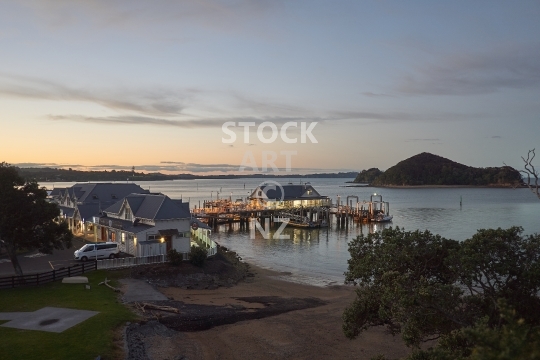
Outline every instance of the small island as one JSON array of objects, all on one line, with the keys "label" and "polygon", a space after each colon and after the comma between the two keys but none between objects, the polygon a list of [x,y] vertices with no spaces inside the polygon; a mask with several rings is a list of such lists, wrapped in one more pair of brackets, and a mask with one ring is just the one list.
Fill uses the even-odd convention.
[{"label": "small island", "polygon": [[509,166],[497,167],[476,168],[461,164],[440,156],[425,152],[423,152],[400,162],[383,172],[376,168],[361,171],[354,182],[357,183],[368,183],[373,186],[386,187],[441,186],[476,186],[499,187],[514,187],[522,185],[522,179],[519,171]]},{"label": "small island", "polygon": [[383,174],[383,172],[377,168],[371,168],[367,170],[362,170],[357,176],[353,182],[356,183],[371,184],[376,178],[382,174]]}]

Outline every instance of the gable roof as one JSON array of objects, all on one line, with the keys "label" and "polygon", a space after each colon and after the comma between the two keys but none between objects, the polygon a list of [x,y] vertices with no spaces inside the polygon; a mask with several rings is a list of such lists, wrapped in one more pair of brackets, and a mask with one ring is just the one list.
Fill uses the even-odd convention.
[{"label": "gable roof", "polygon": [[98,203],[93,203],[89,204],[79,204],[75,207],[78,212],[80,219],[88,220],[90,221],[93,216],[95,216],[99,215],[100,209],[100,204]]},{"label": "gable roof", "polygon": [[61,212],[61,216],[72,217],[74,217],[73,216],[75,209],[70,207],[66,207],[61,205],[57,206],[60,208]]},{"label": "gable roof", "polygon": [[132,193],[149,193],[149,191],[142,189],[139,185],[132,183],[83,183],[79,184],[76,184],[69,188],[68,187],[68,192],[77,199],[77,202],[85,204],[90,203],[100,203],[103,205],[110,205]]},{"label": "gable roof", "polygon": [[185,210],[185,211],[190,212],[189,202],[183,202],[183,200],[181,199],[171,199],[174,203]]},{"label": "gable roof", "polygon": [[55,197],[62,196],[65,190],[66,190],[65,188],[61,188],[57,187],[58,188],[54,188],[51,190],[50,191],[48,195],[52,197]]},{"label": "gable roof", "polygon": [[123,199],[104,210],[105,212],[118,215],[125,200],[127,202],[133,214],[133,218],[140,218],[152,220],[162,220],[173,219],[190,218],[191,216],[190,211],[186,211],[185,207],[181,206],[164,194],[130,194]]},{"label": "gable roof", "polygon": [[155,226],[145,224],[137,223],[128,220],[113,218],[107,218],[105,215],[99,218],[102,225],[104,220],[106,226],[108,220],[113,221],[117,225],[121,226],[115,228],[135,234],[154,228]]},{"label": "gable roof", "polygon": [[[288,184],[281,187],[273,184],[266,184],[258,187],[251,195],[252,198],[261,198],[257,194],[258,191],[262,190],[270,200],[280,200],[311,199],[315,199],[326,198],[326,196],[321,196],[310,184],[296,185]],[[312,194],[305,196],[305,194],[311,189]]]}]

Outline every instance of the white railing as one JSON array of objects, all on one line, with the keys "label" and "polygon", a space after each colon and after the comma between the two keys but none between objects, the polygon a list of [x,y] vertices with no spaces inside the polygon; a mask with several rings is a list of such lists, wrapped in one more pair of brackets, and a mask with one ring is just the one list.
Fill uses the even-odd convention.
[{"label": "white railing", "polygon": [[201,233],[199,228],[199,231],[195,230],[191,230],[193,236],[204,245],[204,247],[207,251],[207,256],[213,256],[217,254],[217,244],[212,240],[210,238],[207,233]]},{"label": "white railing", "polygon": [[217,245],[214,241],[209,239],[204,239],[207,241],[200,241],[204,244],[207,251],[207,255],[208,257],[213,256],[217,254]]},{"label": "white railing", "polygon": [[[166,261],[166,255],[153,255],[155,256],[135,257],[130,257],[110,259],[98,260],[97,263],[97,269],[109,269],[127,267],[142,265],[150,264],[163,263]],[[185,260],[189,259],[189,253],[182,253]]]},{"label": "white railing", "polygon": [[207,255],[208,257],[216,255],[218,251],[218,249],[215,242],[212,241],[212,245],[214,245],[214,246],[207,249]]}]

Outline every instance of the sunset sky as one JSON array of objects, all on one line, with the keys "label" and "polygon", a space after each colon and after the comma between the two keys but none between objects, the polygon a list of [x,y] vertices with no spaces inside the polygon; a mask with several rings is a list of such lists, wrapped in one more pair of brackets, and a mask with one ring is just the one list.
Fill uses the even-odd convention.
[{"label": "sunset sky", "polygon": [[[87,169],[118,169],[135,167],[140,171],[211,173],[236,172],[249,151],[260,168],[263,151],[277,153],[276,166],[285,167],[285,157],[279,151],[297,151],[291,159],[292,172],[357,171],[372,167],[384,169],[425,150],[471,166],[521,166],[528,149],[539,148],[540,108],[540,1],[397,1],[239,0],[127,1],[25,0],[21,1],[0,1],[0,160],[21,166],[59,166]],[[295,145],[281,141],[263,144],[252,130],[249,143],[243,142],[243,128],[236,128],[237,141],[224,144],[222,126],[226,122],[272,122],[278,127],[290,121],[299,123],[298,129],[288,128],[288,136],[299,140]],[[300,122],[318,122],[312,133],[317,143],[300,144]]]}]

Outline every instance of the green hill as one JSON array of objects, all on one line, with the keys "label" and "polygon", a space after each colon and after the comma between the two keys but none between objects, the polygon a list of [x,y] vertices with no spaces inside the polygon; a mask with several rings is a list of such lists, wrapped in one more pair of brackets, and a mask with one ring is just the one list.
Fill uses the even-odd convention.
[{"label": "green hill", "polygon": [[510,166],[499,167],[473,168],[436,155],[424,152],[402,161],[391,167],[375,179],[371,184],[375,186],[407,186],[430,185],[454,185],[477,186],[516,186],[522,182],[520,173]]},{"label": "green hill", "polygon": [[382,174],[383,172],[377,168],[371,168],[367,170],[362,170],[357,176],[353,182],[358,183],[365,183],[369,184],[373,182],[376,178]]}]

